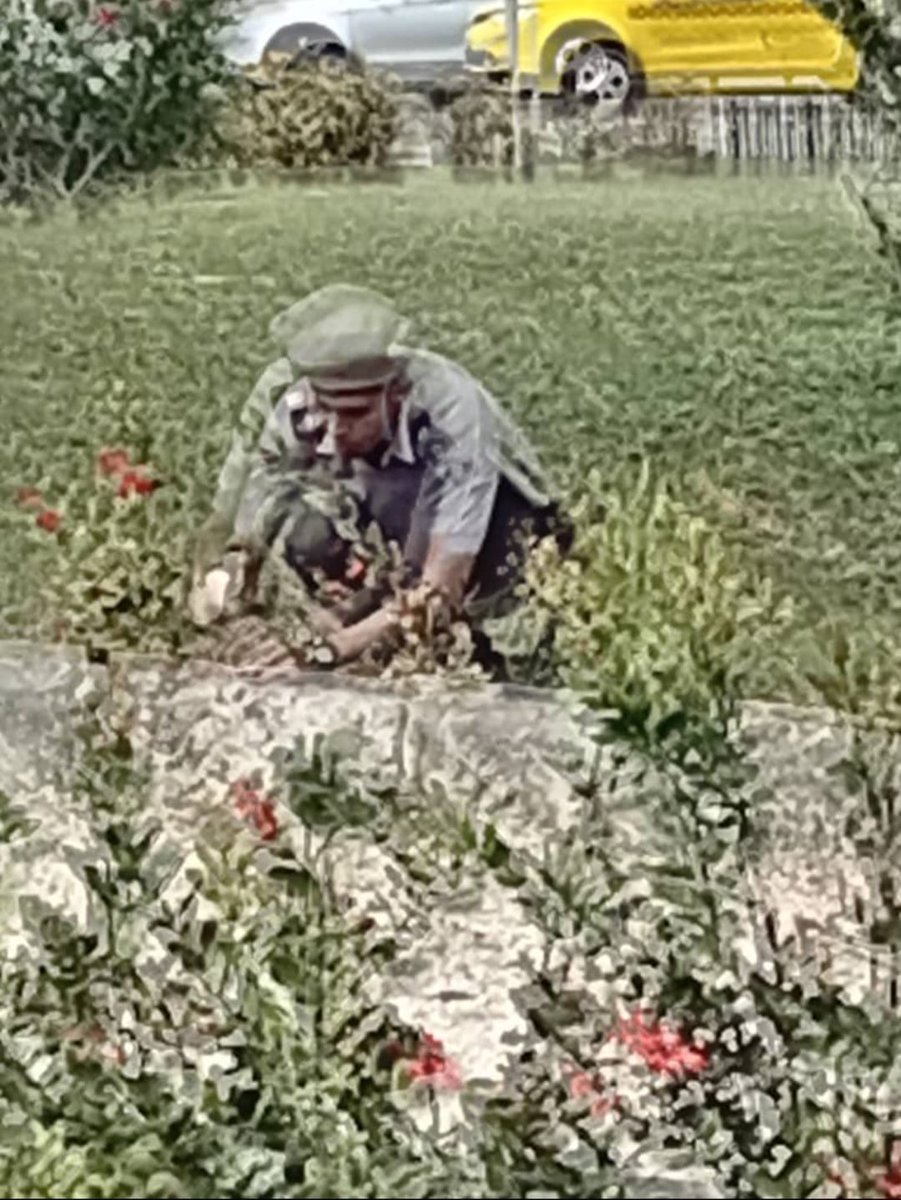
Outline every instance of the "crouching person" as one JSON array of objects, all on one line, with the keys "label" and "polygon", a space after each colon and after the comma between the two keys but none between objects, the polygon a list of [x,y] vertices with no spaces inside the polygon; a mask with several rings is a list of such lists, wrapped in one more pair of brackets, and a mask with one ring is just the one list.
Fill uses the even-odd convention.
[{"label": "crouching person", "polygon": [[[339,664],[394,642],[404,612],[426,600],[471,620],[483,665],[492,665],[493,652],[478,627],[482,619],[504,614],[514,604],[530,543],[552,535],[566,554],[573,536],[527,441],[484,388],[461,367],[436,354],[402,345],[404,322],[386,299],[365,289],[337,285],[314,293],[274,320],[271,330],[284,356],[268,369],[244,410],[244,436],[237,435],[221,475],[214,510],[199,541],[195,569],[194,611],[209,592],[210,573],[229,549],[244,554],[244,596],[251,597],[262,559],[276,549],[297,576],[324,598],[314,619]],[[400,548],[403,568],[401,589],[359,586],[353,545],[374,524],[382,539]]]}]

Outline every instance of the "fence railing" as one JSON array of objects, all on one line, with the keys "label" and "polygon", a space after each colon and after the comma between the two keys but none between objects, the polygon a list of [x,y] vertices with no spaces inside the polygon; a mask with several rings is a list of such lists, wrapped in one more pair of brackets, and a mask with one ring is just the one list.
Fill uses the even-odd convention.
[{"label": "fence railing", "polygon": [[[523,125],[533,133],[537,160],[544,163],[585,161],[589,157],[606,158],[636,151],[688,155],[740,163],[781,163],[809,169],[849,163],[887,164],[901,162],[901,138],[880,113],[840,95],[805,95],[684,97],[647,99],[630,115],[566,108],[551,100],[523,112]],[[409,166],[428,166],[447,160],[449,149],[448,114],[427,114],[419,107],[412,127],[407,126],[398,143],[399,157]],[[504,157],[503,136],[498,135],[498,165]]]},{"label": "fence railing", "polygon": [[878,112],[836,96],[816,95],[812,96],[767,96],[713,97],[691,102],[691,111],[679,113],[680,101],[653,100],[646,105],[645,123],[663,128],[665,142],[695,148],[698,153],[736,161],[763,160],[802,164],[849,162],[885,162],[897,155],[896,137]]}]

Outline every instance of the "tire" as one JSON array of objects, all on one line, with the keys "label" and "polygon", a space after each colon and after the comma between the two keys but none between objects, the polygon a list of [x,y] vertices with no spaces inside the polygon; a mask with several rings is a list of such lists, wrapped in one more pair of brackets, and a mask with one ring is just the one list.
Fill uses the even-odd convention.
[{"label": "tire", "polygon": [[283,27],[276,32],[267,44],[262,55],[264,60],[271,55],[284,55],[290,58],[292,66],[327,58],[330,62],[347,58],[347,51],[338,38],[326,27],[314,24],[299,24]]},{"label": "tire", "polygon": [[623,112],[631,111],[643,94],[643,80],[629,51],[619,43],[575,39],[559,49],[555,62],[559,74],[561,95],[568,101],[591,106],[604,103]]}]

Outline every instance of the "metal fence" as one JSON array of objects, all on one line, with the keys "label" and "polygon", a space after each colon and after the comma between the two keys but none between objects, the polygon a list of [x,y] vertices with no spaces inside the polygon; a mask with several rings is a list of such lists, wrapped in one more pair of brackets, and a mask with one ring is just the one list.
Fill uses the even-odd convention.
[{"label": "metal fence", "polygon": [[[596,144],[592,157],[617,157],[622,153],[653,153],[695,156],[736,163],[776,163],[793,165],[800,169],[815,169],[850,163],[884,164],[901,162],[901,138],[879,112],[843,96],[819,94],[807,95],[685,97],[648,99],[631,115],[568,108],[552,100],[524,108],[522,121],[535,137],[539,163],[582,161],[587,136]],[[448,159],[448,116],[425,112],[421,103],[412,127],[407,126],[398,140],[396,160],[410,166],[429,166]],[[498,164],[504,155],[499,148]]]},{"label": "metal fence", "polygon": [[878,112],[839,96],[805,96],[717,97],[692,102],[690,110],[680,112],[680,101],[651,101],[646,107],[644,121],[649,130],[656,126],[664,133],[663,142],[733,161],[767,160],[810,165],[850,162],[882,163],[897,157],[897,137]]}]

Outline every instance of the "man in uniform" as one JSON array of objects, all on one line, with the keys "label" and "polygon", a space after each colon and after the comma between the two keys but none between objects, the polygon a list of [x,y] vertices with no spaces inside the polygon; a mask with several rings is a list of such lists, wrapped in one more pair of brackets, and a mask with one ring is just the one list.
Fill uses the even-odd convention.
[{"label": "man in uniform", "polygon": [[[438,598],[448,611],[467,615],[471,623],[505,612],[514,601],[528,540],[554,535],[565,553],[572,538],[529,445],[485,389],[461,367],[439,355],[400,345],[406,323],[383,296],[363,288],[334,284],[307,297],[272,321],[271,332],[284,356],[269,367],[250,397],[220,476],[212,514],[200,537],[195,564],[195,594],[228,548],[241,548],[255,564],[277,544],[286,561],[311,589],[324,580],[353,585],[353,541],[372,522],[384,538],[402,549],[405,599]],[[339,603],[319,608],[315,623],[340,664],[390,640],[400,621],[404,597],[361,588]]]}]

